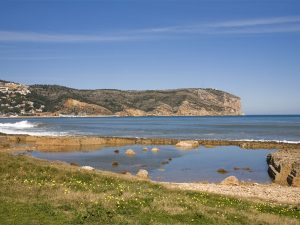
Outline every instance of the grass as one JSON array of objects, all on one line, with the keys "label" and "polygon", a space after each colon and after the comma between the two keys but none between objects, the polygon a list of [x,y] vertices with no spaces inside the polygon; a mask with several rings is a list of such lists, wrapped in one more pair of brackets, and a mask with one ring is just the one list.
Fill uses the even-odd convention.
[{"label": "grass", "polygon": [[174,190],[167,189],[159,185],[144,181],[130,179],[98,172],[81,171],[76,167],[53,162],[42,161],[25,156],[13,156],[6,153],[0,153],[0,224],[28,224],[32,225],[37,224],[166,224],[294,224],[300,224],[300,208],[295,206],[288,206],[268,203],[254,202],[217,195],[198,192]]}]

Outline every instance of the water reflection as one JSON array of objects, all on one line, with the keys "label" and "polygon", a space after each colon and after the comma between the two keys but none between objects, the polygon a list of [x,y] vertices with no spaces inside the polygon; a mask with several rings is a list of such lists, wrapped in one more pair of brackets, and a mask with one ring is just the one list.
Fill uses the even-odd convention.
[{"label": "water reflection", "polygon": [[[111,171],[119,173],[124,173],[129,172],[135,175],[139,169],[145,169],[149,171],[150,177],[153,180],[177,182],[193,182],[200,181],[219,182],[228,176],[233,175],[241,180],[267,183],[271,181],[267,172],[266,156],[273,150],[247,150],[234,146],[219,146],[215,147],[209,146],[201,146],[197,148],[188,150],[179,149],[174,146],[152,146],[130,145],[129,146],[109,147],[102,147],[95,151],[58,152],[41,152],[35,151],[29,154],[35,157],[44,159],[65,161],[69,163],[75,163],[82,166],[91,166],[97,169]],[[128,149],[134,150],[135,154],[130,156],[125,154]],[[151,151],[153,147],[158,147],[159,151]],[[222,173],[217,170],[224,170]]]}]

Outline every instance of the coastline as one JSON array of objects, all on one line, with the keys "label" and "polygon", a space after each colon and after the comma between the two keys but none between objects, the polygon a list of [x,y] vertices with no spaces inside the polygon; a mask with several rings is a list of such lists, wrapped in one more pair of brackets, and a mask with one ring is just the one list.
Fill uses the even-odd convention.
[{"label": "coastline", "polygon": [[18,118],[22,119],[41,118],[94,118],[119,117],[121,118],[126,117],[175,117],[232,117],[257,116],[275,116],[273,117],[280,116],[300,116],[300,114],[272,114],[268,115],[260,114],[248,114],[242,113],[244,114],[234,115],[142,115],[144,116],[138,115],[129,115],[131,116],[115,114],[113,115],[97,115],[99,114],[91,115],[44,115],[24,116],[0,116],[0,119],[18,119]]},{"label": "coastline", "polygon": [[[131,184],[157,185],[157,187],[163,187],[171,193],[176,192],[190,193],[193,192],[210,196],[213,195],[221,196],[220,199],[233,198],[237,201],[253,202],[250,204],[261,204],[272,207],[298,207],[300,204],[300,186],[283,183],[275,179],[273,183],[269,184],[265,184],[246,182],[240,182],[234,185],[230,184],[198,182],[182,183],[168,182],[159,182],[141,178],[130,174],[121,174],[108,171],[97,170],[89,171],[62,161],[51,161],[35,158],[25,154],[18,156],[15,153],[35,150],[48,152],[55,151],[91,151],[99,149],[102,146],[115,146],[136,144],[147,145],[175,145],[183,139],[134,138],[112,137],[90,136],[74,136],[46,137],[23,135],[0,135],[0,154],[4,156],[9,154],[12,160],[17,160],[14,162],[20,162],[20,160],[30,161],[35,165],[42,165],[46,168],[52,168],[58,171],[68,171],[68,173],[84,174],[96,177],[101,176],[116,180],[118,182],[127,182]],[[299,157],[300,151],[300,144],[268,142],[227,141],[225,140],[197,140],[200,145],[205,145],[209,147],[224,145],[234,145],[243,148],[247,151],[263,148],[268,149],[278,149],[277,153],[281,153],[285,156],[294,150]]]},{"label": "coastline", "polygon": [[196,142],[197,145],[210,147],[219,146],[237,146],[245,150],[266,149],[276,149],[277,151],[267,156],[266,161],[268,164],[268,173],[275,183],[288,186],[300,186],[300,143],[286,143],[271,141],[263,141],[217,140],[192,140],[168,138],[141,138],[119,137],[89,136],[41,136],[19,135],[9,135],[1,134],[0,139],[1,143],[0,150],[6,152],[29,151],[35,150],[47,152],[87,151],[91,151],[96,150],[102,147],[113,146],[136,145],[175,145],[181,142],[187,142],[191,141]]},{"label": "coastline", "polygon": [[[4,142],[11,142],[12,144],[16,143],[33,144],[38,147],[45,146],[49,148],[60,146],[65,147],[71,146],[70,147],[82,146],[80,147],[95,145],[125,145],[129,144],[154,145],[175,145],[181,141],[186,141],[190,139],[170,138],[153,138],[131,137],[100,136],[96,135],[85,135],[53,136],[35,136],[23,134],[0,134],[0,139]],[[224,146],[232,145],[240,147],[246,149],[300,149],[300,143],[296,142],[273,141],[271,140],[229,140],[207,139],[193,139],[201,145]]]}]

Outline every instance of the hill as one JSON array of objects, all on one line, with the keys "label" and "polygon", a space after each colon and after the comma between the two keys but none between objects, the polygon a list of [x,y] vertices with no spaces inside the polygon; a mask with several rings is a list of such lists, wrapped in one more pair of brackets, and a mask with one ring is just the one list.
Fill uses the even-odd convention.
[{"label": "hill", "polygon": [[[29,90],[22,97],[32,105],[38,106],[39,112],[57,114],[92,115],[108,115],[131,116],[186,116],[223,115],[242,115],[241,102],[239,97],[223,91],[213,89],[191,88],[181,89],[161,90],[130,91],[109,89],[87,90],[81,90],[55,85],[32,85],[28,87],[23,85]],[[14,99],[11,95],[7,97]]]}]

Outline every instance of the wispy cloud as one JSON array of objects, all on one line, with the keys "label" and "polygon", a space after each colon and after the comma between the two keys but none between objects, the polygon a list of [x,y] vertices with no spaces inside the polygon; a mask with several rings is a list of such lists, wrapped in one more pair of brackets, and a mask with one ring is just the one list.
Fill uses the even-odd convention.
[{"label": "wispy cloud", "polygon": [[209,22],[190,25],[171,26],[148,28],[134,30],[130,30],[109,34],[91,34],[93,35],[85,34],[56,34],[32,32],[10,31],[0,31],[0,42],[56,42],[67,43],[90,42],[116,42],[141,40],[166,37],[170,38],[176,35],[187,35],[191,34],[198,35],[210,35],[243,34],[257,34],[280,33],[300,32],[300,16],[290,16],[288,17],[256,18],[255,19]]},{"label": "wispy cloud", "polygon": [[291,32],[300,32],[300,16],[294,16],[292,17],[279,17],[265,18],[242,20],[235,20],[216,22],[202,23],[194,25],[175,26],[147,29],[140,31],[147,33],[167,33],[190,34],[252,34],[276,33]]},{"label": "wispy cloud", "polygon": [[4,31],[0,31],[0,41],[12,41],[17,42],[15,41],[32,42],[103,42],[120,41],[124,41],[133,40],[139,38],[132,35],[128,36],[122,34],[118,35],[92,35],[70,34],[49,34],[45,33],[29,32],[18,32]]},{"label": "wispy cloud", "polygon": [[274,25],[278,25],[295,23],[299,23],[300,21],[300,16],[290,16],[288,17],[281,17],[263,18],[257,19],[239,20],[227,21],[212,23],[208,25],[211,27],[223,28],[230,27],[228,28],[237,27],[244,27],[255,26]]},{"label": "wispy cloud", "polygon": [[0,60],[5,61],[40,61],[58,60],[71,60],[78,59],[91,58],[95,58],[97,57],[87,56],[33,56],[35,57],[29,56],[18,56],[6,57],[8,56],[2,57],[0,55]]}]

